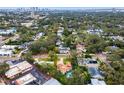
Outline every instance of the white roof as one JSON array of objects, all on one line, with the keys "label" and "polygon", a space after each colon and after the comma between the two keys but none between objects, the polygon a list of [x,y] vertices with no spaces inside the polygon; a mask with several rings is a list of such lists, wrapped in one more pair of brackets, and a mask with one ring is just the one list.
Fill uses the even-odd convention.
[{"label": "white roof", "polygon": [[53,78],[51,78],[51,79],[44,83],[43,85],[61,85],[61,83],[55,79]]},{"label": "white roof", "polygon": [[29,83],[37,79],[30,73],[24,76],[19,78],[20,79],[15,80],[16,84],[20,85],[24,85]]},{"label": "white roof", "polygon": [[62,30],[58,30],[58,33],[62,33],[64,31]]},{"label": "white roof", "polygon": [[0,49],[0,54],[12,54],[13,53],[12,50]]},{"label": "white roof", "polygon": [[64,46],[61,47],[60,45],[59,49],[64,50],[70,50],[70,48],[68,47],[62,47]]},{"label": "white roof", "polygon": [[24,61],[16,65],[19,69],[24,70],[33,66],[26,61]]},{"label": "white roof", "polygon": [[13,49],[18,46],[16,45],[4,45],[0,48],[7,49],[11,49],[9,48]]},{"label": "white roof", "polygon": [[28,23],[21,23],[21,25],[28,27],[29,27],[34,23],[30,22],[26,22]]},{"label": "white roof", "polygon": [[12,33],[16,31],[17,30],[13,28],[11,29],[6,30],[2,29],[0,30],[0,34],[8,34]]},{"label": "white roof", "polygon": [[101,81],[97,79],[91,79],[91,84],[94,85],[105,85],[107,84],[103,81]]},{"label": "white roof", "polygon": [[[6,72],[5,74],[7,77],[11,77],[20,73],[27,69],[32,67],[33,66],[26,61],[24,61],[22,62],[12,66],[10,66],[11,69]],[[11,67],[12,67],[13,68],[11,68]]]},{"label": "white roof", "polygon": [[13,68],[9,70],[4,74],[8,77],[11,77],[20,73],[21,72],[19,68],[17,67],[13,67]]}]

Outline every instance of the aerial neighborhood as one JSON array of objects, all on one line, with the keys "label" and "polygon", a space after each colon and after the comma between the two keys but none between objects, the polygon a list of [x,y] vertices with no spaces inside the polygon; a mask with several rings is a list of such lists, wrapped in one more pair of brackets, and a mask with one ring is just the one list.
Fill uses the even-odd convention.
[{"label": "aerial neighborhood", "polygon": [[89,10],[74,10],[50,9],[35,7],[30,8],[26,8],[1,9],[0,10],[0,85],[123,85],[124,83],[124,12],[120,10],[112,9],[103,11],[99,9]]}]

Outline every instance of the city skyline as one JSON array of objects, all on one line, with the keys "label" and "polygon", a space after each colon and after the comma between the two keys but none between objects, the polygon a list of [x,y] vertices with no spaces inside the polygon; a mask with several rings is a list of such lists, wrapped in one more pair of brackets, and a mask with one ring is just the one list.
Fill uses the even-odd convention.
[{"label": "city skyline", "polygon": [[72,0],[74,1],[66,0],[52,0],[52,3],[51,0],[30,0],[30,2],[25,0],[20,0],[22,1],[16,0],[8,0],[10,1],[6,0],[2,0],[4,1],[0,1],[0,6],[3,7],[33,7],[31,6],[36,7],[123,7],[124,1],[122,0],[113,0],[115,1],[111,0],[102,0],[104,1],[98,0]]},{"label": "city skyline", "polygon": [[0,10],[10,10],[8,11],[15,10],[13,11],[18,10],[29,10],[30,11],[34,9],[35,10],[44,10],[42,9],[49,10],[79,10],[84,11],[89,10],[93,11],[97,10],[102,11],[109,11],[113,10],[122,11],[124,10],[124,7],[119,7],[121,8],[117,7],[0,7]]}]

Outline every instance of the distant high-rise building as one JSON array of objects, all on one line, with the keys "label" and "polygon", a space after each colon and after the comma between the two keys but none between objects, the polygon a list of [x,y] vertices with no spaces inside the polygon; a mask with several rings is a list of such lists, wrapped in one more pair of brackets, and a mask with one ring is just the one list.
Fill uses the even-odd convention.
[{"label": "distant high-rise building", "polygon": [[116,8],[113,8],[112,11],[114,13],[118,12],[117,11]]},{"label": "distant high-rise building", "polygon": [[35,7],[32,7],[31,10],[31,18],[34,18],[35,14]]}]

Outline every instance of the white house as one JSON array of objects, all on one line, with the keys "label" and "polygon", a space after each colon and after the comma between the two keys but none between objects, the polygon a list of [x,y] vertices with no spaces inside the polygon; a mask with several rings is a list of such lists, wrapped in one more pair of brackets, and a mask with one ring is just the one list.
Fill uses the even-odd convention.
[{"label": "white house", "polygon": [[5,30],[0,30],[0,35],[7,35],[12,33]]},{"label": "white house", "polygon": [[7,30],[3,29],[0,29],[0,35],[7,35],[12,34],[16,32],[16,29],[14,28],[12,28]]},{"label": "white house", "polygon": [[59,40],[57,40],[56,45],[60,46],[61,45],[64,43],[63,41]]},{"label": "white house", "polygon": [[4,45],[0,47],[3,49],[9,50],[13,50],[17,47],[19,46],[17,45]]},{"label": "white house", "polygon": [[112,39],[113,40],[118,40],[124,42],[124,37],[120,36],[109,36],[108,38]]},{"label": "white house", "polygon": [[25,85],[30,83],[36,80],[38,80],[30,73],[28,74],[26,74],[26,75],[15,80],[15,84],[18,85]]},{"label": "white house", "polygon": [[64,28],[63,27],[59,27],[59,30],[57,32],[57,36],[60,36],[61,37],[64,31]]},{"label": "white house", "polygon": [[102,29],[89,29],[86,31],[90,34],[100,35],[103,31]]},{"label": "white house", "polygon": [[69,53],[70,49],[69,47],[59,47],[59,53],[61,54],[65,54]]},{"label": "white house", "polygon": [[24,62],[21,62],[15,65],[11,65],[9,70],[5,73],[6,77],[11,79],[15,77],[20,74],[22,74],[32,69],[34,67],[26,61],[22,61]]},{"label": "white house", "polygon": [[33,23],[32,22],[28,22],[26,23],[21,23],[22,26],[29,27],[33,25]]},{"label": "white house", "polygon": [[44,34],[45,33],[42,32],[38,33],[34,39],[35,40],[37,40],[41,38]]},{"label": "white house", "polygon": [[10,56],[10,58],[13,54],[12,50],[0,49],[0,56]]}]

